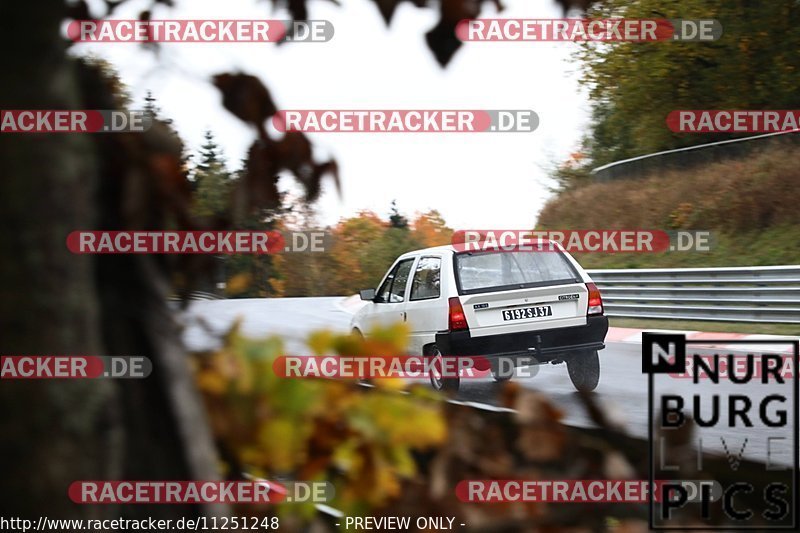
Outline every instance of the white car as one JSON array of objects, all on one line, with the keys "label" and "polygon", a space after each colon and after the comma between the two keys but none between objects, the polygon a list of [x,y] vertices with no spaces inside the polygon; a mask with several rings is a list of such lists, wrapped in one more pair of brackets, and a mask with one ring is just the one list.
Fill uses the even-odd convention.
[{"label": "white car", "polygon": [[[593,391],[599,383],[599,350],[603,349],[608,326],[600,293],[584,269],[556,242],[553,251],[460,251],[453,246],[442,246],[413,251],[400,256],[388,271],[377,289],[361,290],[361,299],[369,302],[354,315],[351,326],[355,334],[368,333],[373,325],[385,325],[399,321],[407,322],[411,328],[409,354],[439,358],[443,356],[482,356],[489,360],[495,380],[500,381],[510,378],[510,373],[498,372],[500,358],[509,358],[515,366],[565,362],[573,385],[580,391]],[[442,378],[431,373],[430,380],[435,389],[454,391],[459,389],[459,377]]]}]

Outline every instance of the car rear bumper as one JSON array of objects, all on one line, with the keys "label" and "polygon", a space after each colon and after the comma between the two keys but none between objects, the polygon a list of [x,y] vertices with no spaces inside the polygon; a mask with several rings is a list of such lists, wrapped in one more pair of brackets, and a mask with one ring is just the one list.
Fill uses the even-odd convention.
[{"label": "car rear bumper", "polygon": [[436,344],[442,354],[456,356],[483,356],[489,358],[505,356],[519,356],[523,355],[535,358],[539,362],[547,362],[577,352],[603,349],[605,337],[608,329],[608,317],[600,315],[588,317],[586,325],[580,326],[488,336],[472,337],[469,331],[442,332],[436,335]]}]

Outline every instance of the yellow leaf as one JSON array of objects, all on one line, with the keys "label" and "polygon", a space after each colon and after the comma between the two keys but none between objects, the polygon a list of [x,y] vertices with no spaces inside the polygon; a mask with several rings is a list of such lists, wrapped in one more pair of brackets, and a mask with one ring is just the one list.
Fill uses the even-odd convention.
[{"label": "yellow leaf", "polygon": [[234,295],[242,293],[248,289],[252,283],[252,274],[246,272],[237,274],[228,279],[226,283],[226,292],[229,294]]}]

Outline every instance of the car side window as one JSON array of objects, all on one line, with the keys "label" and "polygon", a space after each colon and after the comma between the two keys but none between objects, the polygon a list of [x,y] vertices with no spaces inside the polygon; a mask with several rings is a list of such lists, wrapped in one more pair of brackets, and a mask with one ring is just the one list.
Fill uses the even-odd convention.
[{"label": "car side window", "polygon": [[378,299],[376,301],[382,303],[398,303],[404,301],[405,288],[410,274],[414,259],[410,258],[402,261],[395,266],[377,292]]},{"label": "car side window", "polygon": [[422,257],[417,266],[412,283],[410,296],[410,300],[421,300],[438,298],[440,295],[440,282],[441,258],[435,257]]},{"label": "car side window", "polygon": [[387,276],[382,285],[378,289],[375,301],[381,303],[388,302],[389,294],[391,287],[392,282],[394,278],[396,272],[399,266],[399,263]]},{"label": "car side window", "polygon": [[389,302],[392,303],[399,303],[404,301],[405,291],[410,274],[414,259],[408,259],[399,263],[390,291]]}]

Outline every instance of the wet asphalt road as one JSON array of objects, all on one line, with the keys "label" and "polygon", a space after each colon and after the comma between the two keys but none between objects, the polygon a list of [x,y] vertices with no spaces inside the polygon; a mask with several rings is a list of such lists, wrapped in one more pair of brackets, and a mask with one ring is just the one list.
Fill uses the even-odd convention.
[{"label": "wet asphalt road", "polygon": [[[663,394],[680,394],[691,408],[693,394],[700,395],[701,413],[707,417],[710,413],[712,395],[720,395],[721,424],[710,428],[702,428],[696,437],[701,437],[705,450],[732,455],[761,462],[769,461],[779,465],[791,465],[795,459],[794,438],[797,431],[792,404],[792,382],[737,385],[724,381],[717,385],[707,381],[696,385],[689,379],[660,376],[655,379],[654,388],[658,397]],[[217,345],[214,332],[221,333],[238,317],[242,320],[242,329],[245,334],[256,336],[278,334],[285,337],[287,354],[308,355],[303,340],[309,332],[321,329],[349,331],[350,314],[342,307],[342,297],[321,298],[249,299],[193,302],[183,318],[186,327],[184,339],[190,348],[205,348]],[[606,349],[600,352],[601,380],[593,396],[611,419],[632,435],[646,439],[648,433],[648,380],[641,368],[641,344],[625,342],[609,342]],[[566,424],[585,427],[593,425],[570,381],[564,364],[538,366],[533,377],[516,378],[522,385],[545,393],[564,412]],[[462,380],[461,388],[456,399],[494,405],[498,405],[497,394],[500,386],[487,377]],[[731,394],[747,396],[752,404],[749,413],[753,427],[744,427],[738,419],[735,428],[727,424],[727,400]],[[759,415],[759,406],[766,396],[781,392],[789,397],[789,405],[772,401],[764,407],[769,420],[775,419],[782,408],[787,411],[788,423],[787,427],[773,428],[766,425]],[[198,318],[207,326],[200,328]],[[699,350],[707,354],[714,350]]]}]

